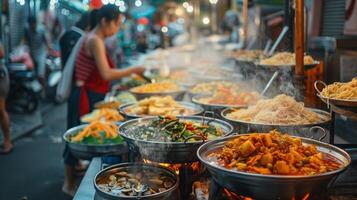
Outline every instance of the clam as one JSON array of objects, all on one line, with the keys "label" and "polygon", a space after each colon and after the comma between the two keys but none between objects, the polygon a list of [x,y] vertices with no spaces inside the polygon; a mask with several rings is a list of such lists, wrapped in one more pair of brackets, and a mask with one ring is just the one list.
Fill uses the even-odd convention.
[{"label": "clam", "polygon": [[173,183],[172,181],[166,180],[165,182],[164,180],[163,186],[167,189],[171,188],[174,184]]},{"label": "clam", "polygon": [[131,178],[127,180],[129,181],[127,182],[129,182],[136,185],[140,183],[139,182],[137,179]]}]

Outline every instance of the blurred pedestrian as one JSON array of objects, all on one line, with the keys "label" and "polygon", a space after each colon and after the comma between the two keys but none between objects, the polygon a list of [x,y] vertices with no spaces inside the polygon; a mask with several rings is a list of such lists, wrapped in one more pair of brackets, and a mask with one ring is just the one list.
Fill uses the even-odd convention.
[{"label": "blurred pedestrian", "polygon": [[90,18],[89,13],[83,13],[80,19],[76,22],[75,26],[71,27],[71,29],[63,33],[59,40],[59,43],[61,51],[61,57],[62,67],[64,67],[67,60],[72,51],[72,50],[79,39],[84,33],[90,29]]},{"label": "blurred pedestrian", "polygon": [[[71,29],[67,31],[62,35],[60,39],[61,57],[62,67],[64,67],[72,51],[76,44],[83,35],[88,32],[95,22],[92,22],[91,19],[94,14],[95,14],[92,10],[91,12],[83,13],[82,15],[75,25]],[[62,191],[67,194],[73,196],[74,192],[73,188],[75,187],[71,184],[75,182],[75,176],[76,170],[82,170],[86,168],[81,165],[79,160],[75,157],[73,155],[70,151],[68,145],[66,145],[64,150],[63,155],[65,166],[64,172],[65,174],[65,179],[64,184],[62,188]],[[67,103],[67,130],[75,126],[79,123],[76,118],[76,115],[73,116],[72,112],[74,103],[71,102],[71,98]]]},{"label": "blurred pedestrian", "polygon": [[3,47],[1,41],[0,43],[0,119],[1,127],[3,134],[3,144],[1,149],[0,150],[0,154],[5,154],[10,153],[13,147],[12,142],[11,144],[10,129],[10,123],[8,114],[6,110],[6,100],[9,90],[9,80],[8,73],[6,67],[2,65],[2,60],[4,56],[4,52]]},{"label": "blurred pedestrian", "polygon": [[[110,90],[110,80],[117,80],[125,76],[129,76],[133,73],[142,74],[145,68],[136,67],[120,70],[115,68],[106,51],[104,43],[105,39],[116,34],[119,29],[121,22],[121,16],[117,7],[113,5],[105,5],[97,11],[96,18],[98,23],[93,30],[86,34],[85,34],[81,48],[77,56],[74,75],[75,81],[75,86],[73,89],[69,98],[69,102],[71,102],[71,113],[73,121],[73,125],[79,125],[80,121],[80,117],[92,110],[95,103],[104,99],[105,95]],[[67,194],[74,194],[76,185],[73,177],[69,177],[75,171],[74,166],[70,163],[65,163],[65,179],[63,189]]]},{"label": "blurred pedestrian", "polygon": [[47,85],[45,80],[46,66],[45,64],[48,51],[51,49],[51,44],[48,38],[46,31],[43,27],[43,26],[37,24],[37,21],[35,16],[30,16],[28,19],[28,27],[25,28],[24,42],[29,46],[31,56],[34,62],[37,76],[38,77],[43,89],[43,96],[45,96],[45,90]]}]

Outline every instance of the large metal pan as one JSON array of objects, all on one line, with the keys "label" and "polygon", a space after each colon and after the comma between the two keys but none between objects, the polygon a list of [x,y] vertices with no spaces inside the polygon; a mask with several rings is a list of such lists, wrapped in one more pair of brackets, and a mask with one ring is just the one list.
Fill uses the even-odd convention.
[{"label": "large metal pan", "polygon": [[[133,119],[145,117],[149,117],[149,115],[139,115],[128,112],[128,108],[139,105],[137,104],[139,103],[131,103],[129,104],[125,104],[120,106],[119,108],[119,112],[127,119]],[[204,111],[202,107],[200,106],[189,102],[179,101],[178,103],[184,107],[185,108],[189,109],[193,111],[189,116],[199,115],[200,114]]]},{"label": "large metal pan", "polygon": [[320,122],[316,123],[304,124],[295,125],[279,124],[273,124],[257,123],[249,122],[241,120],[234,120],[227,117],[227,113],[228,114],[234,111],[234,109],[232,108],[225,108],[221,113],[222,118],[225,120],[230,122],[238,133],[261,132],[268,132],[271,130],[276,129],[282,132],[287,132],[293,135],[300,136],[308,136],[305,134],[309,134],[309,129],[316,126],[321,127],[327,129],[331,121],[331,118],[329,113],[318,109],[314,109],[310,108],[309,109],[319,115],[324,120]]},{"label": "large metal pan", "polygon": [[[256,66],[258,66],[260,68],[264,68],[270,70],[280,70],[284,68],[287,69],[293,70],[295,67],[295,65],[274,65],[262,64],[258,62],[257,61]],[[305,71],[306,70],[312,69],[321,63],[318,61],[314,61],[313,63],[309,64],[305,64],[304,67]]]},{"label": "large metal pan", "polygon": [[[144,158],[153,161],[157,162],[174,163],[186,163],[198,161],[196,154],[198,147],[206,141],[192,142],[165,142],[153,141],[139,140],[132,138],[127,130],[139,124],[148,123],[153,120],[158,118],[156,117],[148,117],[146,118],[142,118],[130,120],[124,123],[120,128],[120,132],[122,136],[128,144],[130,150],[134,152],[138,153]],[[232,133],[233,127],[228,123],[221,120],[207,117],[199,116],[191,116],[189,117],[178,117],[178,119],[201,123],[208,123],[217,127],[219,127],[223,130],[224,134],[222,137],[226,136]]]},{"label": "large metal pan", "polygon": [[[136,199],[149,200],[173,200],[178,199],[178,191],[179,181],[177,175],[171,170],[167,168],[158,165],[139,163],[121,163],[123,164],[118,164],[104,169],[97,173],[94,179],[94,185],[96,192],[96,200],[132,200]],[[118,196],[108,193],[104,191],[100,190],[97,184],[97,180],[104,176],[111,175],[123,170],[127,171],[138,172],[149,170],[157,172],[157,174],[163,174],[175,180],[175,184],[169,189],[159,193],[150,195],[143,195],[139,197],[135,196],[130,197],[128,196]]]},{"label": "large metal pan", "polygon": [[314,83],[315,90],[317,91],[317,95],[322,101],[328,105],[332,105],[340,107],[342,109],[347,110],[356,111],[357,107],[357,101],[355,100],[348,100],[331,98],[325,97],[321,94],[322,90],[319,89],[319,85],[322,85],[324,89],[326,87],[328,86],[322,81],[319,80]]},{"label": "large metal pan", "polygon": [[202,107],[205,111],[209,111],[213,112],[217,115],[220,116],[221,111],[227,108],[245,108],[249,106],[247,105],[234,105],[216,104],[211,104],[203,103],[199,101],[201,97],[202,98],[207,96],[209,95],[197,95],[193,97],[192,97],[191,101],[196,104]]},{"label": "large metal pan", "polygon": [[127,146],[128,145],[124,142],[121,144],[86,144],[76,143],[69,141],[69,136],[82,130],[88,125],[84,124],[70,129],[64,133],[63,138],[69,147],[69,148],[71,152],[76,158],[85,160],[89,160],[93,158],[94,157],[99,157],[111,155],[119,155],[124,153],[128,151]]},{"label": "large metal pan", "polygon": [[228,141],[232,140],[243,135],[239,135],[237,136],[232,136],[209,142],[201,146],[197,151],[197,155],[203,165],[207,168],[215,182],[231,191],[243,195],[256,199],[270,200],[273,199],[302,199],[311,193],[316,194],[322,194],[330,186],[337,177],[340,174],[349,166],[351,159],[348,153],[338,147],[311,139],[305,138],[301,138],[303,144],[311,144],[316,145],[319,151],[330,154],[341,161],[343,165],[340,169],[330,172],[317,175],[307,176],[293,176],[271,175],[265,175],[236,171],[227,169],[214,163],[213,158],[208,156],[209,155],[214,152],[220,151]]},{"label": "large metal pan", "polygon": [[136,100],[141,100],[145,98],[147,98],[153,96],[171,96],[176,100],[180,101],[183,100],[185,93],[185,91],[183,90],[171,92],[166,92],[148,93],[141,93],[135,92],[132,90],[129,91],[138,99]]}]

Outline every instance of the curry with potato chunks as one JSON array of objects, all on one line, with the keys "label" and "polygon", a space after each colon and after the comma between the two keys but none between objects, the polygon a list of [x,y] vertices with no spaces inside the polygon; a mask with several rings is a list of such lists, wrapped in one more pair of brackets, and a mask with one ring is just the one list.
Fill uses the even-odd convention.
[{"label": "curry with potato chunks", "polygon": [[311,145],[303,144],[301,139],[297,137],[293,137],[274,130],[267,133],[254,133],[240,136],[226,143],[220,152],[216,152],[209,155],[210,156],[216,157],[218,164],[219,165],[229,169],[252,173],[268,175],[313,175],[320,174],[336,170],[342,167],[342,163],[336,158],[331,155],[318,151],[315,145]]}]

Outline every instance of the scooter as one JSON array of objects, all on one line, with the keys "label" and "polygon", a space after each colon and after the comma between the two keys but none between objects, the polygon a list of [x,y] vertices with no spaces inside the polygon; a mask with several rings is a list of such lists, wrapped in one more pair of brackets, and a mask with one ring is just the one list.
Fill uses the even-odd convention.
[{"label": "scooter", "polygon": [[9,95],[7,99],[7,103],[8,109],[15,112],[24,113],[32,113],[37,109],[38,105],[38,96],[42,89],[41,85],[36,78],[33,68],[33,63],[31,57],[27,51],[19,50],[14,52],[10,59],[11,61],[7,66],[9,72],[10,84],[10,90]]},{"label": "scooter", "polygon": [[50,50],[48,55],[46,59],[46,80],[47,84],[46,85],[46,89],[47,97],[51,99],[54,103],[58,103],[56,99],[56,92],[57,86],[61,79],[62,75],[62,69],[60,56],[58,52],[54,50]]}]

